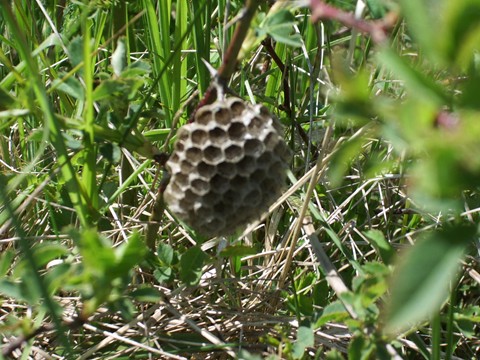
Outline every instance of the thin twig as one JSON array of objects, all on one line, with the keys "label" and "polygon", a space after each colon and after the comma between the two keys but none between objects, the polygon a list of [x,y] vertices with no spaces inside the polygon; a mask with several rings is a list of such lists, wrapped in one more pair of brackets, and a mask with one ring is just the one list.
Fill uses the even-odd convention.
[{"label": "thin twig", "polygon": [[309,202],[318,180],[325,170],[324,161],[324,152],[327,147],[327,143],[330,139],[330,136],[332,129],[330,125],[326,130],[321,152],[318,158],[311,178],[306,191],[302,207],[298,215],[297,222],[291,237],[290,249],[287,255],[286,262],[279,280],[279,288],[282,288],[287,278],[293,258],[293,256],[303,223],[303,221],[307,213]]},{"label": "thin twig", "polygon": [[[24,344],[30,340],[42,334],[56,331],[57,329],[56,325],[52,323],[48,323],[41,326],[36,329],[30,333],[24,334],[14,339],[2,348],[1,351],[3,357],[10,357],[15,350],[20,348]],[[65,321],[62,325],[70,330],[74,330],[81,327],[85,322],[81,317],[77,317],[72,321]]]},{"label": "thin twig", "polygon": [[164,170],[164,174],[157,192],[154,203],[152,207],[151,215],[148,222],[146,230],[146,244],[151,251],[155,253],[156,247],[156,241],[162,218],[165,208],[165,204],[163,194],[168,184],[169,178],[168,174]]},{"label": "thin twig", "polygon": [[[259,2],[255,0],[247,0],[241,14],[239,17],[239,21],[234,33],[232,39],[223,59],[222,63],[217,73],[217,84],[222,87],[225,88],[234,72],[237,65],[239,52],[248,32],[252,20]],[[217,97],[217,87],[212,84],[207,90],[203,98],[199,103],[197,107],[190,117],[189,122],[193,122],[196,111],[206,105],[213,103]]]},{"label": "thin twig", "polygon": [[[283,105],[283,109],[287,114],[288,118],[292,121],[300,136],[302,140],[305,144],[309,144],[310,140],[309,136],[298,122],[292,115],[293,114],[291,101],[290,98],[290,89],[288,76],[288,72],[289,68],[285,66],[281,59],[276,53],[274,48],[272,45],[271,40],[272,39],[268,38],[261,42],[262,44],[277,66],[282,73],[283,83],[284,100]],[[317,149],[311,149],[313,159],[315,159],[318,155]]]},{"label": "thin twig", "polygon": [[318,261],[325,274],[326,281],[334,291],[344,306],[347,311],[353,319],[359,318],[358,316],[350,304],[342,301],[342,294],[349,291],[337,269],[335,267],[326,254],[315,232],[315,229],[312,224],[312,220],[310,216],[305,216],[302,226],[310,241],[310,243]]},{"label": "thin twig", "polygon": [[311,0],[310,4],[312,15],[312,21],[315,22],[325,19],[338,21],[349,28],[355,29],[363,33],[368,33],[376,44],[381,44],[386,42],[388,38],[387,34],[389,29],[393,28],[398,19],[397,14],[393,13],[388,14],[385,18],[379,21],[367,21],[356,18],[353,14],[345,12],[337,8],[327,4],[321,0]]}]

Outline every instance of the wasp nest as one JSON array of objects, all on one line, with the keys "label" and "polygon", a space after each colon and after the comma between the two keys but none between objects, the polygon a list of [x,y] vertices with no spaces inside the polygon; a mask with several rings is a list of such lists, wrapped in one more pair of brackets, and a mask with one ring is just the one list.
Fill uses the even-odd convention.
[{"label": "wasp nest", "polygon": [[285,172],[289,155],[289,150],[283,139],[281,126],[277,119],[272,116],[266,108],[260,105],[253,106],[237,98],[229,98],[201,108],[195,116],[195,121],[179,129],[174,150],[166,165],[172,176],[164,194],[164,198],[170,209],[179,218],[198,232],[206,236],[214,236],[231,234],[239,227],[260,217],[279,196],[286,182]]}]

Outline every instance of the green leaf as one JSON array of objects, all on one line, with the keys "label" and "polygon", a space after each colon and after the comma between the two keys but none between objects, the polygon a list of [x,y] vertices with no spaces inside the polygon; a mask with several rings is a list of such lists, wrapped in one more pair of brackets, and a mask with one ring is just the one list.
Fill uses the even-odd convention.
[{"label": "green leaf", "polygon": [[329,351],[325,354],[325,360],[344,360],[344,358],[339,350],[333,349]]},{"label": "green leaf", "polygon": [[366,2],[369,10],[373,18],[376,19],[382,18],[386,13],[386,7],[384,1],[380,0],[367,0]]},{"label": "green leaf", "polygon": [[476,328],[480,322],[480,306],[469,306],[464,309],[459,309],[456,311],[461,311],[461,313],[454,313],[455,324],[457,328],[461,331],[463,335],[470,339],[474,338],[476,334]]},{"label": "green leaf", "polygon": [[12,263],[13,259],[15,255],[14,251],[11,249],[5,249],[7,250],[3,250],[0,254],[0,277],[2,277],[6,275]]},{"label": "green leaf", "polygon": [[114,74],[119,77],[124,69],[125,69],[126,65],[126,55],[125,40],[124,38],[120,38],[117,42],[117,46],[111,57],[111,62]]},{"label": "green leaf", "polygon": [[378,230],[369,230],[363,233],[375,249],[385,263],[386,264],[390,264],[395,254],[395,251],[389,242],[385,238],[382,232]]},{"label": "green leaf", "polygon": [[180,280],[188,285],[196,285],[199,281],[201,277],[202,273],[202,268],[204,264],[204,260],[208,257],[207,256],[198,245],[187,250],[182,256],[180,260]]},{"label": "green leaf", "polygon": [[443,57],[439,49],[438,29],[441,28],[440,20],[443,16],[442,6],[445,1],[431,0],[425,0],[421,1],[415,0],[401,0],[400,3],[401,9],[406,19],[408,27],[414,38],[422,48],[422,51],[434,61],[440,61]]},{"label": "green leaf", "polygon": [[113,79],[107,80],[101,82],[99,86],[97,86],[93,92],[93,100],[98,101],[111,98],[112,97],[119,96],[126,91],[124,80],[119,79]]},{"label": "green leaf", "polygon": [[294,359],[299,359],[303,357],[306,348],[314,346],[314,336],[313,329],[309,326],[300,326],[297,331],[297,339],[293,347],[292,355]]},{"label": "green leaf", "polygon": [[87,271],[91,273],[101,274],[105,274],[115,266],[115,255],[110,242],[93,229],[85,229],[80,235],[79,244],[78,244],[80,252],[83,258],[83,264]]},{"label": "green leaf", "polygon": [[75,37],[71,42],[68,47],[69,53],[70,61],[74,67],[78,65],[83,62],[83,38],[81,37]]},{"label": "green leaf", "polygon": [[134,232],[129,238],[127,242],[123,243],[121,246],[116,249],[115,254],[117,261],[115,268],[118,273],[117,275],[121,277],[126,276],[131,269],[140,262],[142,261],[147,252],[147,250],[144,241],[142,241],[139,232]]},{"label": "green leaf", "polygon": [[78,79],[72,76],[64,79],[55,79],[52,84],[52,87],[56,89],[69,95],[78,100],[84,100],[85,94],[84,88]]},{"label": "green leaf", "polygon": [[173,271],[171,267],[160,267],[156,269],[155,269],[153,273],[154,276],[159,283],[161,283],[169,281],[172,279]]},{"label": "green leaf", "polygon": [[159,243],[157,251],[158,257],[163,264],[167,265],[171,265],[174,257],[174,252],[173,247],[169,245],[164,243]]},{"label": "green leaf", "polygon": [[337,300],[331,303],[325,307],[321,316],[315,323],[315,328],[318,328],[328,322],[341,322],[344,320],[349,318],[351,316],[347,312],[344,306],[341,302]]},{"label": "green leaf", "polygon": [[136,300],[142,302],[146,302],[157,303],[161,300],[162,296],[162,293],[158,290],[152,287],[148,287],[144,286],[146,287],[141,287],[136,289],[130,293],[130,296]]},{"label": "green leaf", "polygon": [[291,12],[285,9],[282,9],[267,16],[257,30],[257,36],[261,37],[265,35],[269,35],[276,41],[294,47],[300,47],[302,43],[300,34],[294,32],[295,18]]},{"label": "green leaf", "polygon": [[[48,243],[41,243],[32,247],[32,252],[35,259],[35,262],[39,269],[48,264],[51,261],[62,257],[69,253],[69,250],[64,246],[60,244]],[[26,259],[22,259],[15,267],[13,272],[15,277],[21,276],[20,277],[24,278],[30,269],[30,264]]]},{"label": "green leaf", "polygon": [[262,357],[256,354],[252,354],[250,353],[246,350],[242,349],[238,355],[239,360],[262,360]]},{"label": "green leaf", "polygon": [[403,57],[397,54],[393,49],[385,47],[378,55],[380,61],[396,75],[402,80],[404,81],[410,94],[416,98],[422,98],[426,101],[435,104],[439,106],[450,103],[450,99],[446,94],[443,88],[419,69],[417,69]]},{"label": "green leaf", "polygon": [[443,13],[445,20],[442,28],[444,35],[442,43],[445,48],[446,54],[450,60],[456,63],[460,68],[465,69],[469,66],[474,59],[474,54],[478,54],[480,41],[480,2],[477,0],[460,0],[456,1],[447,1]]},{"label": "green leaf", "polygon": [[9,280],[5,279],[0,279],[0,294],[2,294],[4,298],[5,297],[11,298],[22,301],[27,301],[27,299],[24,294],[20,283],[13,282]]},{"label": "green leaf", "polygon": [[117,164],[120,162],[121,156],[121,150],[119,146],[117,144],[113,143],[107,143],[105,144],[101,144],[99,150],[103,157],[109,161],[110,163]]},{"label": "green leaf", "polygon": [[123,78],[136,78],[141,77],[147,75],[151,72],[151,66],[147,63],[143,61],[136,61],[130,65],[122,71],[121,76]]},{"label": "green leaf", "polygon": [[456,226],[428,234],[424,239],[420,240],[401,257],[394,274],[391,285],[391,292],[385,313],[385,333],[390,334],[400,333],[425,320],[439,310],[442,304],[447,298],[451,286],[458,272],[459,262],[463,255],[466,247],[475,234],[475,228],[464,226]]},{"label": "green leaf", "polygon": [[220,256],[225,257],[241,256],[240,257],[256,254],[257,250],[254,248],[250,246],[242,245],[234,245],[232,246],[228,246],[225,248],[220,252]]},{"label": "green leaf", "polygon": [[360,137],[350,139],[340,146],[339,148],[333,155],[328,172],[329,179],[333,187],[339,186],[347,173],[351,168],[351,164],[354,159],[361,153],[361,149],[365,141],[365,140]]},{"label": "green leaf", "polygon": [[32,248],[37,266],[42,267],[52,260],[57,259],[64,256],[69,253],[69,249],[60,244],[50,243],[43,243],[37,245]]},{"label": "green leaf", "polygon": [[64,262],[53,267],[49,268],[45,276],[45,284],[48,284],[49,293],[52,295],[58,290],[65,286],[66,283],[71,279],[72,273],[72,264]]},{"label": "green leaf", "polygon": [[15,103],[15,99],[11,96],[9,92],[5,91],[4,89],[0,87],[0,111],[3,111],[12,107]]},{"label": "green leaf", "polygon": [[356,334],[349,344],[348,353],[348,360],[367,360],[372,358],[372,355],[375,350],[375,346],[369,338],[365,338],[363,334]]}]

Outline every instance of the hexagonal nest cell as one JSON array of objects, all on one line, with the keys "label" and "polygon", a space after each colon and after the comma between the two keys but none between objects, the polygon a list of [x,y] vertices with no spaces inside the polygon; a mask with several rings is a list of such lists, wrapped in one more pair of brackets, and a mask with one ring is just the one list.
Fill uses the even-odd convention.
[{"label": "hexagonal nest cell", "polygon": [[237,98],[228,98],[203,107],[197,111],[194,122],[184,126],[179,130],[173,154],[166,164],[171,176],[170,181],[164,193],[165,202],[176,216],[196,231],[205,236],[216,236],[232,234],[235,230],[260,217],[281,194],[286,182],[286,170],[290,156],[290,152],[283,139],[282,128],[277,119],[262,105],[252,105]]}]

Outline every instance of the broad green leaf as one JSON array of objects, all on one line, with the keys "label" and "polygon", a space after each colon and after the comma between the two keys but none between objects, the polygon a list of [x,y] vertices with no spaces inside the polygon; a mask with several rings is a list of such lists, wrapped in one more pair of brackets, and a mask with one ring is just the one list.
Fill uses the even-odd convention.
[{"label": "broad green leaf", "polygon": [[174,252],[173,247],[169,245],[164,243],[160,243],[158,246],[157,251],[158,257],[163,264],[167,265],[171,265],[174,257]]},{"label": "broad green leaf", "polygon": [[142,302],[146,302],[157,303],[161,300],[162,296],[161,292],[155,288],[151,287],[147,287],[143,286],[145,287],[140,287],[136,289],[130,293],[130,296],[136,300]]},{"label": "broad green leaf", "polygon": [[300,47],[302,44],[301,39],[301,35],[294,32],[295,18],[291,12],[285,9],[282,9],[267,16],[257,30],[257,36],[261,37],[265,35],[269,35],[276,41],[294,47]]},{"label": "broad green leaf", "polygon": [[136,78],[141,77],[147,75],[151,72],[151,67],[149,64],[144,61],[136,61],[130,65],[122,71],[121,76],[123,78]]},{"label": "broad green leaf", "polygon": [[2,277],[6,275],[12,263],[13,259],[15,255],[14,251],[11,249],[5,249],[7,250],[3,250],[0,254],[0,277]]},{"label": "broad green leaf", "polygon": [[344,360],[344,358],[339,350],[333,349],[329,351],[325,354],[325,360]]},{"label": "broad green leaf", "polygon": [[108,80],[102,81],[100,85],[96,87],[93,93],[93,97],[94,101],[98,101],[121,95],[126,91],[126,85],[124,81],[120,79],[112,79]]},{"label": "broad green leaf", "polygon": [[202,268],[207,255],[203,252],[199,246],[194,246],[186,251],[182,256],[180,260],[180,280],[188,285],[196,285],[199,281],[201,277],[202,273]]},{"label": "broad green leaf", "polygon": [[[477,188],[479,171],[477,166],[473,165],[475,160],[471,160],[471,154],[477,150],[477,144],[473,143],[469,144],[466,135],[457,139],[464,142],[457,145],[453,142],[447,142],[447,138],[438,139],[437,144],[430,140],[431,147],[429,152],[429,156],[419,161],[411,171],[414,182],[411,193],[415,201],[431,211],[439,211],[443,212],[460,211],[464,208],[462,196],[466,190],[473,190]],[[464,154],[462,147],[469,148]]]},{"label": "broad green leaf", "polygon": [[66,147],[72,150],[80,150],[83,146],[82,142],[76,137],[75,137],[68,133],[62,133],[62,136],[64,140]]},{"label": "broad green leaf", "polygon": [[121,156],[121,150],[119,146],[117,144],[113,143],[106,143],[100,145],[99,150],[102,156],[111,163],[113,164],[117,164],[120,162]]},{"label": "broad green leaf", "polygon": [[461,331],[463,335],[470,339],[475,337],[476,333],[475,329],[480,323],[480,306],[470,306],[464,309],[458,309],[459,312],[454,314],[455,324],[460,331]]},{"label": "broad green leaf", "polygon": [[93,229],[85,229],[80,235],[79,244],[78,244],[80,252],[83,258],[83,264],[89,273],[96,273],[102,276],[115,266],[115,255],[110,242],[105,238]]},{"label": "broad green leaf", "polygon": [[366,237],[370,242],[382,259],[385,264],[390,264],[395,254],[395,251],[389,242],[385,238],[382,232],[374,229],[375,230],[369,230],[364,233]]},{"label": "broad green leaf", "polygon": [[64,79],[55,79],[52,84],[52,88],[54,88],[59,91],[63,92],[69,95],[78,100],[84,100],[85,96],[85,91],[83,86],[77,78],[71,76]]},{"label": "broad green leaf", "polygon": [[22,301],[27,301],[26,297],[25,297],[20,283],[9,281],[11,280],[4,279],[0,279],[0,294],[2,294],[4,298],[5,297],[11,298]]},{"label": "broad green leaf", "polygon": [[467,69],[474,59],[474,54],[477,54],[480,49],[480,2],[477,0],[459,0],[455,1],[447,1],[445,5],[444,14],[445,21],[442,28],[444,35],[442,43],[449,59],[457,64],[462,69]]},{"label": "broad green leaf", "polygon": [[[69,253],[69,250],[64,246],[60,244],[50,243],[47,242],[38,244],[32,247],[32,252],[34,257],[35,263],[39,269],[45,266],[51,261],[62,257]],[[20,277],[24,278],[30,270],[30,263],[25,259],[23,259],[14,267],[13,274],[16,277]]]},{"label": "broad green leaf", "polygon": [[49,268],[45,276],[45,282],[48,286],[49,292],[52,295],[58,290],[63,288],[67,282],[71,280],[73,266],[69,263],[64,262],[51,268]]},{"label": "broad green leaf", "polygon": [[408,329],[427,319],[439,310],[442,304],[447,298],[450,289],[459,269],[459,262],[463,255],[466,247],[475,234],[475,228],[463,226],[456,226],[427,234],[425,238],[420,240],[400,257],[400,261],[395,271],[391,284],[391,291],[385,313],[385,333],[390,334],[399,333]]},{"label": "broad green leaf", "polygon": [[417,69],[403,57],[397,54],[393,49],[385,47],[379,52],[378,56],[380,61],[401,80],[405,81],[405,84],[410,94],[416,98],[421,98],[425,101],[433,103],[439,106],[447,104],[451,101],[444,90],[439,84],[435,83],[433,79],[424,74],[420,69]]},{"label": "broad green leaf", "polygon": [[320,317],[315,324],[315,328],[318,328],[328,322],[341,322],[350,317],[343,304],[339,301],[334,301],[325,307]]},{"label": "broad green leaf", "polygon": [[329,303],[329,299],[328,298],[330,291],[330,289],[327,282],[323,280],[322,281],[318,281],[314,284],[313,291],[313,304],[317,306],[324,307]]},{"label": "broad green leaf", "polygon": [[250,246],[242,245],[231,245],[233,246],[228,246],[225,248],[220,252],[220,256],[224,257],[239,256],[243,257],[244,256],[252,255],[257,253],[256,249]]},{"label": "broad green leaf", "polygon": [[367,0],[366,2],[369,10],[373,18],[376,19],[382,18],[386,13],[387,9],[385,5],[385,1],[379,0]]},{"label": "broad green leaf", "polygon": [[70,60],[73,66],[77,66],[83,62],[83,38],[81,37],[75,37],[71,42],[68,47]]},{"label": "broad green leaf", "polygon": [[348,351],[348,360],[366,360],[371,359],[375,350],[375,344],[369,339],[364,336],[364,334],[356,334],[349,344]]},{"label": "broad green leaf", "polygon": [[165,267],[160,267],[154,270],[153,274],[156,279],[159,283],[162,283],[171,280],[172,278],[173,271],[171,267],[167,267],[163,266]]},{"label": "broad green leaf", "polygon": [[42,267],[52,260],[57,259],[64,256],[69,253],[69,250],[64,246],[60,244],[50,243],[43,243],[36,246],[35,245],[32,249],[35,259],[37,266]]},{"label": "broad green leaf", "polygon": [[294,359],[300,359],[303,357],[306,348],[314,346],[314,336],[313,329],[309,326],[300,326],[297,331],[297,339],[293,346],[292,355]]},{"label": "broad green leaf", "polygon": [[249,353],[247,350],[242,349],[239,353],[238,355],[238,359],[241,360],[262,360],[262,358],[260,355],[254,354]]},{"label": "broad green leaf", "polygon": [[147,251],[144,241],[142,241],[138,232],[134,232],[129,238],[127,242],[123,243],[121,246],[116,249],[115,254],[117,259],[117,263],[115,268],[118,273],[118,276],[123,276],[127,275],[130,270],[137,264],[142,261]]},{"label": "broad green leaf", "polygon": [[377,116],[376,106],[379,103],[372,101],[372,92],[370,86],[369,74],[365,71],[361,71],[354,73],[350,70],[344,58],[337,54],[333,60],[336,64],[334,68],[334,76],[340,85],[342,91],[335,96],[336,100],[335,112],[338,116],[335,122],[342,126],[340,129],[346,128],[365,126],[363,125],[372,124],[372,120]]},{"label": "broad green leaf", "polygon": [[111,57],[111,62],[114,74],[119,77],[124,69],[125,69],[126,65],[126,53],[125,40],[124,38],[120,38],[117,42],[117,46]]},{"label": "broad green leaf", "polygon": [[328,171],[329,179],[333,187],[339,186],[347,173],[351,168],[351,164],[354,159],[361,153],[361,149],[365,141],[363,138],[358,137],[356,138],[352,138],[340,146],[338,150],[333,154]]},{"label": "broad green leaf", "polygon": [[438,32],[441,25],[441,20],[443,13],[442,8],[445,1],[433,0],[401,0],[400,3],[401,10],[406,19],[408,28],[411,32],[413,37],[418,43],[426,55],[436,62],[440,62],[443,57],[439,50],[439,45]]}]

